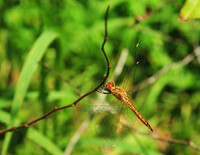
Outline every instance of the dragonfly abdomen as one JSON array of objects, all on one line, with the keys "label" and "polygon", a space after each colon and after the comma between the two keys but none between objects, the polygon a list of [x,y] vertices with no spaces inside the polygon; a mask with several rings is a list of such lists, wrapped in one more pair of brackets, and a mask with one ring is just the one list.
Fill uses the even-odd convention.
[{"label": "dragonfly abdomen", "polygon": [[123,98],[125,99],[121,101],[128,106],[136,115],[152,132],[153,130],[150,125],[144,118],[137,110],[134,106],[130,101],[127,96],[126,98]]}]

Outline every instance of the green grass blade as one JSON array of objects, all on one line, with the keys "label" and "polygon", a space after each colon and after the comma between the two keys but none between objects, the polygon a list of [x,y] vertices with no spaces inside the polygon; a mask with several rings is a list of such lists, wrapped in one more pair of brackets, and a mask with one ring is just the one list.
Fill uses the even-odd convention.
[{"label": "green grass blade", "polygon": [[[46,48],[50,45],[53,40],[57,38],[57,33],[49,31],[45,31],[47,32],[43,32],[39,38],[37,39],[29,53],[21,72],[18,83],[17,84],[15,92],[14,97],[12,104],[11,113],[10,123],[9,123],[8,127],[11,127],[18,124],[16,124],[16,119],[25,95],[30,82],[32,76],[37,67],[37,63],[42,57],[45,52]],[[12,135],[12,132],[8,133],[6,133],[5,139],[4,139],[2,151],[2,155],[5,155],[8,149]]]}]

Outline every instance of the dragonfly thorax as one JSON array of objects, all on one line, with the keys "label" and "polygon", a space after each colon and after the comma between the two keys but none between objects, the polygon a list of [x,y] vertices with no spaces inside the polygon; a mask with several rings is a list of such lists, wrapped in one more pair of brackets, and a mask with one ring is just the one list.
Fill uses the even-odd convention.
[{"label": "dragonfly thorax", "polygon": [[127,99],[127,95],[123,88],[119,87],[116,86],[111,92],[115,97],[123,102],[124,101]]}]

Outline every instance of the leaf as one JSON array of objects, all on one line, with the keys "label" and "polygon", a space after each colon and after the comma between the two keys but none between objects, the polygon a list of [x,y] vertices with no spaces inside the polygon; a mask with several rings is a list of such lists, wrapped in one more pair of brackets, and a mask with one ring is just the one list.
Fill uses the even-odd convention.
[{"label": "leaf", "polygon": [[[16,125],[16,119],[22,103],[23,101],[30,82],[32,76],[37,66],[37,62],[41,59],[47,48],[56,37],[57,39],[58,34],[54,32],[50,31],[46,31],[41,34],[41,35],[36,41],[33,46],[29,53],[21,72],[18,83],[17,84],[11,109],[11,114],[10,121],[8,125],[9,128]],[[2,155],[5,155],[8,149],[12,135],[12,132],[8,133],[7,132],[3,143],[2,151]]]},{"label": "leaf", "polygon": [[200,0],[187,0],[181,10],[179,16],[179,21],[183,22],[187,22],[191,20],[196,18],[200,18]]}]

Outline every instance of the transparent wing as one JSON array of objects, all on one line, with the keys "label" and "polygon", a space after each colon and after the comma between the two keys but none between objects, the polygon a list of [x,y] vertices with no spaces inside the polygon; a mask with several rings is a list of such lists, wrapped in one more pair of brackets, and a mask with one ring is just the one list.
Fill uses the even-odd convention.
[{"label": "transparent wing", "polygon": [[140,52],[139,47],[139,43],[137,43],[135,47],[135,51],[134,49],[135,52],[131,53],[131,56],[129,56],[130,61],[128,69],[126,71],[125,78],[124,76],[124,81],[122,87],[127,91],[128,89],[129,91],[132,86],[133,86],[135,78],[136,72],[136,68],[137,70],[139,63],[140,65],[140,58],[139,56]]},{"label": "transparent wing", "polygon": [[[108,113],[107,113],[102,117],[101,118],[96,127],[96,132],[98,136],[102,138],[102,145],[105,150],[110,150],[116,148],[124,142],[121,140],[128,138],[129,135],[132,134],[129,129],[126,125],[130,126],[134,128],[141,127],[145,128],[144,124],[139,120],[139,122],[137,116],[135,115],[133,111],[132,111],[124,104],[120,101],[116,100],[113,102],[109,104],[113,107],[112,112]],[[138,124],[135,123],[138,122]],[[148,130],[147,127],[146,130]]]},{"label": "transparent wing", "polygon": [[[148,130],[144,125],[138,118],[134,113],[134,112],[130,110],[127,106],[120,102],[115,100],[114,102],[110,102],[110,106],[113,107],[113,112],[110,114],[105,115],[100,122],[98,126],[100,135],[104,138],[103,142],[103,146],[107,147],[111,149],[117,147],[120,143],[122,139],[127,137],[131,133],[127,127],[123,124],[123,122],[133,127],[140,126],[147,129]],[[129,56],[129,68],[124,71],[126,75],[122,77],[124,82],[123,81],[122,87],[126,90],[130,90],[133,85],[136,73],[136,69],[142,64],[143,64],[143,53],[138,49],[139,47],[139,43],[138,45],[137,43],[135,52],[131,54],[133,56]],[[132,100],[130,101],[134,104],[136,103]],[[139,105],[135,105],[136,108]],[[142,116],[142,113],[138,110],[141,114]],[[113,97],[111,94],[110,97],[111,95],[113,99]]]}]

